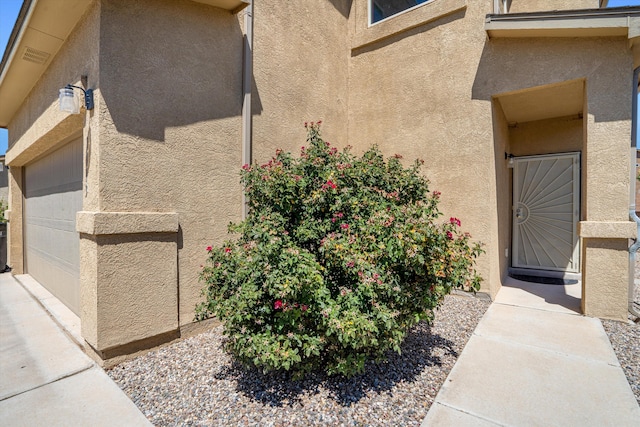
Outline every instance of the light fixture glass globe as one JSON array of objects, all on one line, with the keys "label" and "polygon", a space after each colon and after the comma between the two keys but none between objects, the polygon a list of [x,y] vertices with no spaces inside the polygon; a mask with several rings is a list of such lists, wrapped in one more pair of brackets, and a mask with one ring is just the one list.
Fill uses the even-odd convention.
[{"label": "light fixture glass globe", "polygon": [[77,97],[76,97],[72,88],[63,88],[59,90],[59,107],[60,111],[69,113],[74,114],[79,114],[80,110],[79,101]]}]

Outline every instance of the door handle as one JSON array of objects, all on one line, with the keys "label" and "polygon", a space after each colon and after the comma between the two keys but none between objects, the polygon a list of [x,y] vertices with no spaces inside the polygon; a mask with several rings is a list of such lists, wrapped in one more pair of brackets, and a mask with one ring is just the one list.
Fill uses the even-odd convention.
[{"label": "door handle", "polygon": [[523,218],[523,214],[521,206],[516,209],[516,217],[517,219],[521,219]]}]

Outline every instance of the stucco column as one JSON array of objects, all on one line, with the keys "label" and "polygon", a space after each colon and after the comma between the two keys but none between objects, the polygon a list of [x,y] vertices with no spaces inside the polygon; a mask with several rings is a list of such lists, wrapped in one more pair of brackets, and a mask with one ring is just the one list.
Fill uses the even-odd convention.
[{"label": "stucco column", "polygon": [[177,246],[178,221],[176,213],[126,212],[82,212],[77,214],[77,229],[80,234],[81,327],[88,351],[103,366],[118,363],[118,358],[178,337]]},{"label": "stucco column", "polygon": [[[625,61],[612,68],[608,77],[601,75],[587,80],[584,111],[585,145],[583,152],[583,220],[579,225],[578,231],[582,244],[582,309],[584,314],[595,317],[627,320],[627,299],[629,283],[629,239],[635,238],[637,226],[628,219],[630,184],[630,153],[632,102],[632,78],[631,57],[627,56]],[[621,53],[628,55],[628,51],[620,49]]]},{"label": "stucco column", "polygon": [[6,215],[8,219],[7,228],[8,236],[7,253],[7,263],[12,269],[13,274],[24,274],[23,235],[22,228],[23,218],[22,187],[23,167],[10,166],[9,173],[9,180],[8,184],[9,190],[8,200],[9,204],[9,210]]},{"label": "stucco column", "polygon": [[627,304],[629,277],[629,264],[628,239],[635,236],[636,227],[634,223],[628,222],[584,221],[580,223],[579,229],[582,245],[582,281],[583,285],[582,306],[582,311],[586,315],[623,321],[627,319]]}]

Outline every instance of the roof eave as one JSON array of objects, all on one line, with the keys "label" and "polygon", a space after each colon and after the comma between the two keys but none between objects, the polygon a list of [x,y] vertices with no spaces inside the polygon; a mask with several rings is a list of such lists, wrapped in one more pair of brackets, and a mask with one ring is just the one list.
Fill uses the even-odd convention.
[{"label": "roof eave", "polygon": [[629,36],[629,28],[633,26],[633,21],[640,20],[640,7],[621,7],[605,9],[589,9],[506,14],[495,14],[487,15],[485,22],[485,30],[490,38],[553,37],[602,37]]},{"label": "roof eave", "polygon": [[[92,0],[77,1],[67,0],[25,0],[19,13],[17,21],[12,32],[4,55],[0,64],[0,128],[6,128],[9,124],[18,110],[57,54],[73,30],[92,4]],[[248,5],[252,0],[192,0],[237,13]],[[24,54],[27,47],[32,52],[41,53],[43,60],[38,63],[29,60]],[[54,16],[50,15],[52,10],[56,12]],[[42,26],[47,28],[38,28]]]}]

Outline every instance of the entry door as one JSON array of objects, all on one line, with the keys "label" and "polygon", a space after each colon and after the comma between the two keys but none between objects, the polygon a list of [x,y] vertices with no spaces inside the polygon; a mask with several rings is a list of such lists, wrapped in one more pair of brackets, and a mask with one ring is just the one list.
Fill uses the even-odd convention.
[{"label": "entry door", "polygon": [[522,157],[514,159],[513,181],[513,249],[512,266],[521,268],[570,272],[579,273],[579,241],[577,233],[577,224],[579,219],[580,171],[580,153],[567,153],[566,154]]}]

